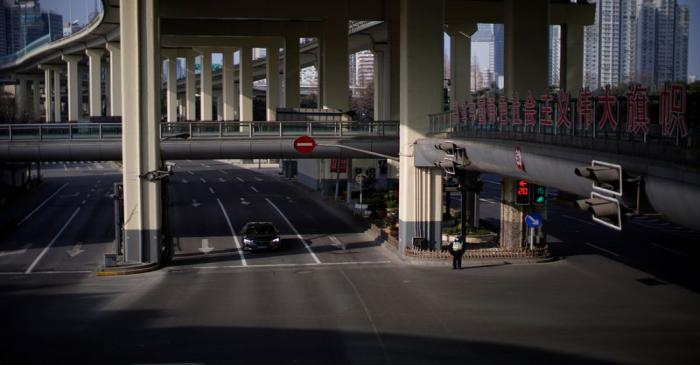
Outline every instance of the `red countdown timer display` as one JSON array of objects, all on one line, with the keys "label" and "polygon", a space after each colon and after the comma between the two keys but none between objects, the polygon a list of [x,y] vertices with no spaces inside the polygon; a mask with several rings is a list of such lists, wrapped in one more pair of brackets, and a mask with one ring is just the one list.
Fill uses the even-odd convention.
[{"label": "red countdown timer display", "polygon": [[530,205],[530,185],[528,181],[524,179],[519,179],[516,183],[515,205]]}]

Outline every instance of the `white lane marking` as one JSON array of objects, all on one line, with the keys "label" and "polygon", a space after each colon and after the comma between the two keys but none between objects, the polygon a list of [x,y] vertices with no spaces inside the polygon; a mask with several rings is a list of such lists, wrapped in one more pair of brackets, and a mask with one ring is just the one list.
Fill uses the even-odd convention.
[{"label": "white lane marking", "polygon": [[30,274],[49,249],[55,243],[58,238],[68,226],[75,217],[81,208],[79,206],[73,213],[63,226],[44,249],[33,262],[25,272],[25,274]]},{"label": "white lane marking", "polygon": [[258,181],[262,181],[264,180],[258,177],[254,177],[255,180]]},{"label": "white lane marking", "polygon": [[33,245],[31,243],[27,243],[22,249],[9,251],[0,251],[0,257],[16,255],[23,254]]},{"label": "white lane marking", "polygon": [[259,192],[255,187],[251,186],[250,188],[255,192],[257,192],[255,193]]},{"label": "white lane marking", "polygon": [[209,187],[209,190],[211,194],[215,194],[215,192],[213,188],[211,187]]},{"label": "white lane marking", "polygon": [[204,178],[200,178],[200,180],[202,183],[206,183],[206,180]]},{"label": "white lane marking", "polygon": [[568,219],[572,220],[589,225],[593,225],[592,226],[596,225],[595,223],[588,221],[583,220],[578,218],[563,214],[561,216]]},{"label": "white lane marking", "polygon": [[656,247],[667,251],[684,257],[688,257],[689,255],[686,253],[672,249],[663,245],[652,242],[651,244]]},{"label": "white lane marking", "polygon": [[223,183],[227,181],[223,178],[218,178],[219,181]]},{"label": "white lane marking", "polygon": [[247,266],[246,260],[235,230],[232,225],[227,213],[222,203],[218,197],[217,201],[221,209],[230,230],[235,243],[236,248],[240,257],[243,266]]},{"label": "white lane marking", "polygon": [[25,222],[27,220],[41,208],[54,196],[57,194],[70,183],[66,182],[53,193],[38,206],[22,219],[17,225],[18,226]]},{"label": "white lane marking", "polygon": [[244,181],[242,178],[238,177],[236,177],[237,180],[241,182],[245,182]]},{"label": "white lane marking", "polygon": [[[387,260],[382,260],[378,261],[357,261],[335,262],[311,263],[289,263],[267,264],[255,264],[249,265],[245,268],[251,269],[256,268],[294,267],[324,266],[362,265],[381,264],[389,264],[393,262]],[[239,269],[243,267],[236,265],[213,265],[211,266],[196,266],[190,267],[196,269]]]},{"label": "white lane marking", "polygon": [[186,172],[191,175],[194,176],[195,175],[192,171],[188,170]]},{"label": "white lane marking", "polygon": [[617,257],[621,256],[620,255],[614,252],[598,246],[588,242],[584,242],[584,244],[599,250],[615,256]]},{"label": "white lane marking", "polygon": [[229,173],[223,170],[218,170],[219,172],[225,175],[229,175],[227,174]]},{"label": "white lane marking", "polygon": [[[72,271],[65,270],[61,271],[35,271],[29,274],[35,275],[38,274],[88,274],[92,273],[92,271],[82,270],[78,270]],[[25,275],[28,273],[24,272],[0,272],[0,275],[6,276],[15,275]]]},{"label": "white lane marking", "polygon": [[314,252],[312,251],[310,247],[307,243],[292,224],[290,221],[276,205],[272,201],[267,198],[264,198],[280,215],[286,222],[296,235],[297,237],[303,244],[316,263],[320,264],[321,262]]}]

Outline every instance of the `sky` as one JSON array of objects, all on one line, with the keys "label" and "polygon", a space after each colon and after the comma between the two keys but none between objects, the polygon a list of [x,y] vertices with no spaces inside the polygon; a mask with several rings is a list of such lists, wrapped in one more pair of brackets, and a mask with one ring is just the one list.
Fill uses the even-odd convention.
[{"label": "sky", "polygon": [[[688,73],[700,77],[700,0],[678,0],[678,4],[688,5],[690,9],[689,55],[688,68]],[[39,0],[42,8],[63,14],[65,19],[71,18],[79,21],[80,24],[86,24],[88,15],[95,5],[102,3],[98,0]],[[449,50],[449,43],[446,39],[445,44],[446,50]]]}]

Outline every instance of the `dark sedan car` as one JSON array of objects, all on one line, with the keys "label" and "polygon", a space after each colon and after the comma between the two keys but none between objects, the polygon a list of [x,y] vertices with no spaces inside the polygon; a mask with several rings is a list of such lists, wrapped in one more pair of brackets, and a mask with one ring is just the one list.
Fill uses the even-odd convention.
[{"label": "dark sedan car", "polygon": [[242,230],[243,242],[243,248],[247,250],[259,250],[268,249],[273,250],[281,247],[281,243],[278,231],[272,223],[268,222],[247,222]]}]

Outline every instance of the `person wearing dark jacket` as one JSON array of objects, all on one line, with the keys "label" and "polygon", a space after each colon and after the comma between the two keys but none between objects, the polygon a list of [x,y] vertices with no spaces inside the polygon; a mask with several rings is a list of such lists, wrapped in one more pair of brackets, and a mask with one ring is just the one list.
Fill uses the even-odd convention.
[{"label": "person wearing dark jacket", "polygon": [[453,269],[461,269],[462,267],[461,262],[462,264],[462,257],[465,251],[464,243],[462,237],[458,235],[454,240],[449,246],[449,250],[453,257]]}]

